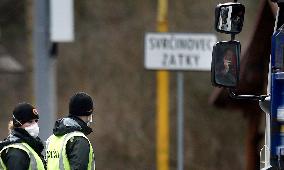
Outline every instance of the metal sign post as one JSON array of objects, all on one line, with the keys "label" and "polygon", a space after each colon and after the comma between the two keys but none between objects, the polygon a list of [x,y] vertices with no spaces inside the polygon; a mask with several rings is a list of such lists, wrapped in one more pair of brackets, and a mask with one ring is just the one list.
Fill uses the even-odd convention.
[{"label": "metal sign post", "polygon": [[177,73],[177,105],[178,103],[177,112],[177,152],[177,169],[179,170],[183,170],[184,160],[184,94],[184,77],[183,72],[179,71]]},{"label": "metal sign post", "polygon": [[55,83],[56,63],[56,59],[51,57],[49,49],[50,49],[51,45],[49,38],[49,22],[48,24],[49,18],[48,5],[49,5],[48,1],[44,0],[35,0],[35,12],[34,35],[34,67],[35,71],[34,75],[36,107],[37,107],[40,115],[40,119],[39,123],[40,127],[40,137],[45,141],[52,133],[53,126],[55,121],[56,105],[57,101],[56,92],[55,87],[56,87]]}]

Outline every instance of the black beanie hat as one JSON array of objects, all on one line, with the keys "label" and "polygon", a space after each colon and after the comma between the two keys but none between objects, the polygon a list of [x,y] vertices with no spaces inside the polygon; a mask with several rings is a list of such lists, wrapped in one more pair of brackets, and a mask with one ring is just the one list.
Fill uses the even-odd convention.
[{"label": "black beanie hat", "polygon": [[70,98],[69,105],[69,113],[70,115],[81,116],[88,116],[92,114],[93,112],[93,102],[91,97],[87,94],[83,92],[80,92],[75,94]]},{"label": "black beanie hat", "polygon": [[37,111],[31,104],[27,103],[20,103],[14,108],[13,113],[13,125],[16,127],[18,127],[31,120],[35,119],[39,119],[39,116]]}]

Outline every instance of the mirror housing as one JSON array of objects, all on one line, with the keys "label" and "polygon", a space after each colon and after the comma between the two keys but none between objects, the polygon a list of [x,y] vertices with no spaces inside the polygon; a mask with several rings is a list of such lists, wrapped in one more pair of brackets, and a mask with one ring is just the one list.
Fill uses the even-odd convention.
[{"label": "mirror housing", "polygon": [[211,71],[211,78],[212,84],[215,86],[228,87],[236,87],[238,83],[239,79],[239,71],[241,47],[241,45],[239,41],[224,41],[220,42],[217,42],[213,48],[212,56]]},{"label": "mirror housing", "polygon": [[245,8],[245,6],[239,3],[235,3],[231,2],[229,3],[219,4],[215,9],[215,27],[216,31],[223,33],[230,34],[236,34],[241,33],[244,20]]}]

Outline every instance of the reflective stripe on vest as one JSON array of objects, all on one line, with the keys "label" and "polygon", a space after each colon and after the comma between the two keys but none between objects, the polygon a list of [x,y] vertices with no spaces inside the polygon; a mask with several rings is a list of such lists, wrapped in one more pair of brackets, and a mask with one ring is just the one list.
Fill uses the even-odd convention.
[{"label": "reflective stripe on vest", "polygon": [[66,151],[66,145],[67,143],[72,137],[79,136],[83,137],[88,140],[90,148],[89,157],[88,170],[95,170],[94,160],[93,149],[91,144],[88,138],[81,132],[72,132],[60,137],[53,135],[47,140],[47,149],[46,153],[47,161],[47,169],[50,170],[70,170],[70,167],[69,162],[67,158]]},{"label": "reflective stripe on vest", "polygon": [[[9,148],[13,148],[20,149],[26,152],[28,155],[30,159],[30,161],[29,170],[45,170],[44,165],[42,161],[38,155],[28,144],[24,143],[14,143],[16,144],[12,144],[5,147],[0,151],[0,155],[1,155],[3,151]],[[3,161],[1,157],[0,158],[0,169],[6,170],[7,169],[6,166]]]}]

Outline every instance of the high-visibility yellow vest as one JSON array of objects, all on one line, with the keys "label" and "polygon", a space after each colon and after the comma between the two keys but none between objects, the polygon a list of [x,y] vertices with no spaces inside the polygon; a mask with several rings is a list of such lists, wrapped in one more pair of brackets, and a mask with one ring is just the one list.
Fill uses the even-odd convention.
[{"label": "high-visibility yellow vest", "polygon": [[48,138],[47,143],[46,155],[47,163],[47,169],[50,170],[70,170],[70,166],[68,158],[66,152],[66,145],[69,140],[74,137],[79,136],[86,138],[88,140],[90,148],[89,155],[88,170],[95,170],[95,165],[93,149],[91,143],[87,137],[81,132],[72,132],[61,136],[57,136],[53,135]]},{"label": "high-visibility yellow vest", "polygon": [[[0,152],[0,156],[4,150],[5,153],[5,150],[9,148],[13,148],[20,149],[26,152],[28,155],[30,159],[30,161],[29,170],[45,170],[44,165],[41,159],[35,151],[26,143],[14,143],[16,144],[11,144],[7,146],[5,146]],[[3,170],[7,170],[7,168],[3,161],[1,157],[0,158],[0,169]],[[20,166],[22,165],[17,165]]]}]

